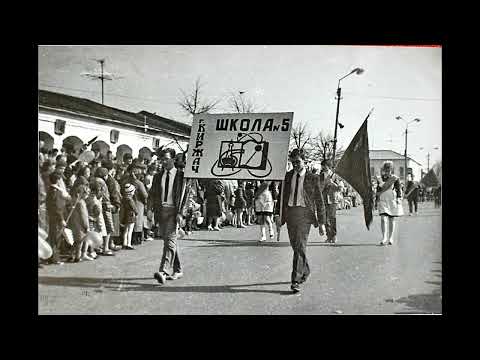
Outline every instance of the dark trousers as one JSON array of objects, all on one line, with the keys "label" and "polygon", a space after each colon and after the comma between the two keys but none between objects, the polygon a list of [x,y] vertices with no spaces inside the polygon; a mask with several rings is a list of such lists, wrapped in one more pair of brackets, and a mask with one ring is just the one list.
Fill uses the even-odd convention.
[{"label": "dark trousers", "polygon": [[[159,271],[169,274],[173,274],[175,272],[181,272],[182,269],[179,257],[177,241],[177,235],[176,231],[177,225],[176,218],[177,212],[175,207],[170,208],[164,207],[159,212],[159,217],[158,222],[162,225],[160,226],[161,238],[163,239],[164,243],[163,253],[160,266]],[[173,266],[173,273],[171,270]]]},{"label": "dark trousers", "polygon": [[337,232],[336,223],[336,218],[337,204],[325,204],[326,214],[326,231],[327,239],[332,239],[336,236]]},{"label": "dark trousers", "polygon": [[310,273],[310,269],[306,255],[307,242],[312,222],[311,221],[309,211],[307,208],[299,207],[287,207],[287,217],[286,219],[287,227],[290,243],[294,253],[291,277],[291,281],[300,283],[306,280]]},{"label": "dark trousers", "polygon": [[408,198],[409,211],[411,214],[414,206],[415,213],[417,212],[418,208],[418,197],[414,197],[412,198]]}]

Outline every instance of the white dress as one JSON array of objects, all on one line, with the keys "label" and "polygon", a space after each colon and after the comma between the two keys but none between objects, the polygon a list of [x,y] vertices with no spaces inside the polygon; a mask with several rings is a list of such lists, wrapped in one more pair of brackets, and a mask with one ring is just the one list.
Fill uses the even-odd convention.
[{"label": "white dress", "polygon": [[397,203],[397,197],[396,192],[394,189],[394,184],[392,184],[389,189],[384,192],[379,196],[378,204],[378,213],[380,214],[385,213],[391,216],[400,216],[404,215],[403,207],[401,202]]}]

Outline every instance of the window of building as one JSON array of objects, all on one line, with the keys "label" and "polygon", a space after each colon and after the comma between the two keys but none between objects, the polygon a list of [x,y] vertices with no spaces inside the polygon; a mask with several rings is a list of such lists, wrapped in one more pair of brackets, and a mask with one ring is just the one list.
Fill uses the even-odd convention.
[{"label": "window of building", "polygon": [[65,133],[65,129],[66,121],[58,119],[56,119],[54,129],[55,134],[58,135],[62,135]]},{"label": "window of building", "polygon": [[371,169],[371,174],[372,176],[376,174],[375,173],[374,167],[371,167],[370,171]]},{"label": "window of building", "polygon": [[400,166],[402,167],[399,167],[400,175],[400,177],[403,177],[404,175],[404,167]]},{"label": "window of building", "polygon": [[153,149],[156,149],[160,147],[160,139],[154,138],[153,139]]},{"label": "window of building", "polygon": [[113,144],[117,143],[119,138],[119,131],[117,130],[112,129],[110,133],[110,142]]}]

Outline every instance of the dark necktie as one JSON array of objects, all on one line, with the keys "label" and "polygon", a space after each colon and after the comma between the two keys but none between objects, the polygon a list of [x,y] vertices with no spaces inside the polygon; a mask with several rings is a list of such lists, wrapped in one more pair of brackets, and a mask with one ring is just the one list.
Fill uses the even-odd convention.
[{"label": "dark necktie", "polygon": [[298,190],[300,174],[298,172],[297,174],[295,188],[294,193],[293,206],[297,206],[297,200]]},{"label": "dark necktie", "polygon": [[169,171],[167,171],[166,175],[164,191],[164,202],[167,202],[168,191],[169,187]]}]

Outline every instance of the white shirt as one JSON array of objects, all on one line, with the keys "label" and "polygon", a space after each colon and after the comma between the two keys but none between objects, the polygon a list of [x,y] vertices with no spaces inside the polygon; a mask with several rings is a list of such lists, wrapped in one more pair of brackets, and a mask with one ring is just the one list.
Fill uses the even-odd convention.
[{"label": "white shirt", "polygon": [[165,170],[161,180],[162,191],[161,198],[162,206],[173,206],[175,205],[173,199],[173,185],[177,170],[174,166],[173,168],[169,170],[169,180],[168,189],[167,200],[165,203],[164,198],[165,184],[167,172],[166,168]]},{"label": "white shirt", "polygon": [[[299,184],[298,183],[297,198],[297,206],[306,207],[305,200],[303,194],[303,187],[306,171],[305,167],[299,173],[300,177],[298,178]],[[294,195],[297,178],[298,173],[294,171],[293,173],[291,185],[290,195],[289,197],[288,206],[294,206],[293,202],[294,200]]]}]

